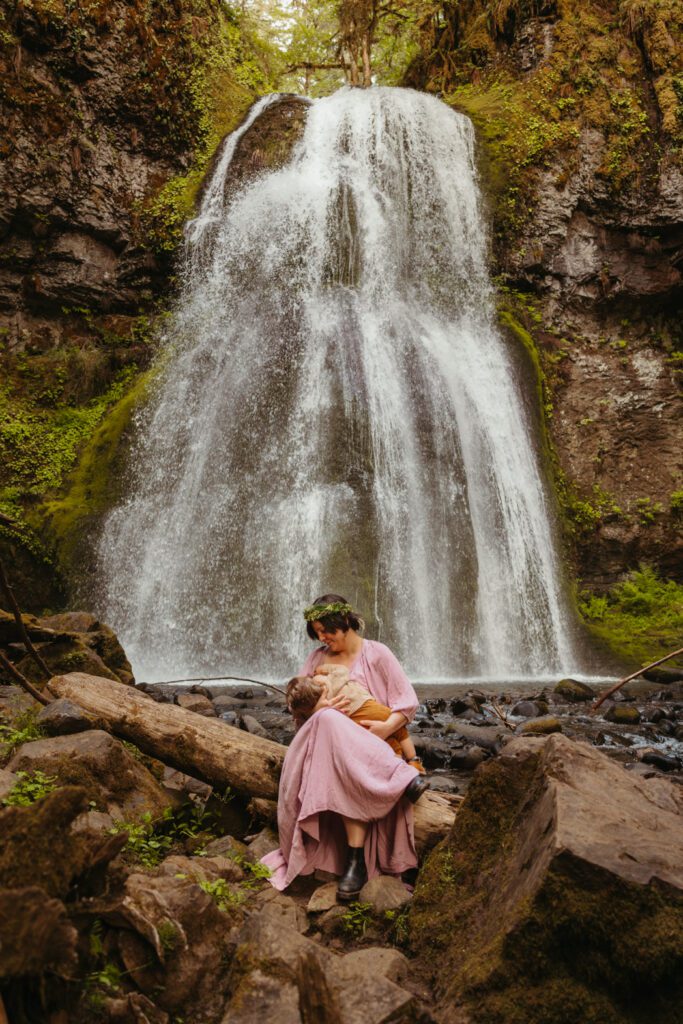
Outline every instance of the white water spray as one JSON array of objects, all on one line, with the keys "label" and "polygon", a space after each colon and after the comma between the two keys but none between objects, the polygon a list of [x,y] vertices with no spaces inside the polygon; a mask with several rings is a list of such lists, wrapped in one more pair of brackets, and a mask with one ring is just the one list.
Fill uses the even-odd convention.
[{"label": "white water spray", "polygon": [[103,612],[119,633],[137,671],[149,680],[201,673],[284,676],[298,667],[306,650],[301,609],[322,591],[340,591],[375,619],[374,625],[415,678],[546,676],[576,667],[541,475],[519,389],[519,371],[496,327],[470,121],[431,97],[403,89],[342,90],[310,105],[304,135],[287,167],[253,181],[226,201],[225,181],[237,141],[227,143],[188,235],[186,286],[171,331],[172,351],[152,401],[140,421],[130,498],[108,517],[98,552],[107,589]]}]

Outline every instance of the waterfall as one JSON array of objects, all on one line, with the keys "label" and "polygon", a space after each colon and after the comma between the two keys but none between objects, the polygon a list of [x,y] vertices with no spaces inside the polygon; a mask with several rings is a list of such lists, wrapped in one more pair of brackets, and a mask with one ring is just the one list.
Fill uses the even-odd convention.
[{"label": "waterfall", "polygon": [[367,617],[371,634],[389,643],[414,679],[544,677],[576,667],[548,503],[523,392],[532,390],[497,327],[470,121],[432,97],[403,89],[346,89],[310,104],[304,134],[287,166],[227,192],[235,137],[227,143],[187,237],[185,285],[168,333],[165,359],[154,394],[139,420],[128,498],[107,517],[99,547],[104,615],[118,631],[138,673],[148,679],[224,673],[283,677],[297,668],[310,644],[304,637],[302,608],[322,591],[346,594]]}]

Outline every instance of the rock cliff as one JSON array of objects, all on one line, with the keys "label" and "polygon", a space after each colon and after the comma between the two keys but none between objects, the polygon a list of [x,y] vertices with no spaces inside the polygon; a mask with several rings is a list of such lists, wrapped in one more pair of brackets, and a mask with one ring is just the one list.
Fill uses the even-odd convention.
[{"label": "rock cliff", "polygon": [[680,159],[683,125],[681,80],[680,13],[672,4],[613,0],[601,4],[565,2],[492,4],[476,2],[442,5],[442,16],[424,36],[423,54],[409,71],[410,84],[442,92],[444,99],[472,116],[479,135],[482,181],[491,201],[493,253],[502,288],[502,321],[520,337],[520,328],[537,351],[544,380],[545,417],[556,456],[556,479],[569,530],[571,560],[581,580],[600,592],[644,561],[679,580],[683,569],[679,506],[682,480],[679,381],[683,344],[680,324],[683,181]]},{"label": "rock cliff", "polygon": [[[59,575],[50,564],[52,552],[79,525],[77,516],[54,526],[43,502],[60,494],[82,448],[113,408],[117,421],[91,463],[77,502],[84,512],[94,490],[103,501],[115,450],[135,404],[130,395],[150,357],[154,322],[173,292],[173,261],[184,220],[189,216],[207,164],[220,139],[239,122],[256,96],[269,88],[263,55],[234,10],[216,0],[121,0],[83,4],[68,0],[17,0],[0,9],[0,185],[4,200],[0,216],[0,357],[4,379],[0,391],[0,508],[20,525],[13,531],[0,527],[0,547],[11,560],[19,593],[27,607],[38,609],[61,603]],[[93,480],[93,467],[103,480]]]}]

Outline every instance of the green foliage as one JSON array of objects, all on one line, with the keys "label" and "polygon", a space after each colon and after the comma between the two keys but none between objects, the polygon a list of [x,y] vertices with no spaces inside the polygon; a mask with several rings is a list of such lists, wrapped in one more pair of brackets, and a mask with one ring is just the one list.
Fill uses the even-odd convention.
[{"label": "green foliage", "polygon": [[590,632],[619,656],[637,664],[646,664],[679,647],[683,631],[683,586],[672,580],[662,580],[651,567],[643,567],[603,596],[586,592],[580,595],[579,610]]},{"label": "green foliage", "polygon": [[670,505],[670,509],[673,515],[677,517],[683,517],[683,489],[672,493],[669,500]]},{"label": "green foliage", "polygon": [[128,837],[125,851],[132,859],[140,863],[143,867],[152,868],[157,866],[169,853],[174,842],[172,836],[163,834],[158,831],[149,811],[143,817],[142,821],[138,823],[122,821],[115,821],[111,834],[126,833]]},{"label": "green foliage", "polygon": [[347,934],[356,938],[362,937],[365,933],[372,919],[372,905],[368,903],[352,902],[340,920],[343,928]]},{"label": "green foliage", "polygon": [[36,722],[36,713],[33,709],[29,709],[16,716],[10,724],[0,723],[0,764],[5,764],[19,747],[24,744],[44,737],[44,732]]},{"label": "green foliage", "polygon": [[407,906],[399,910],[388,910],[384,912],[384,919],[389,927],[389,937],[392,942],[399,946],[407,946],[409,938],[409,929],[408,925],[409,915],[409,910]]},{"label": "green foliage", "polygon": [[577,539],[584,539],[594,532],[604,522],[613,520],[623,515],[622,509],[616,503],[612,495],[594,484],[590,498],[579,498],[572,489],[565,492],[565,509],[572,531]]},{"label": "green foliage", "polygon": [[55,776],[49,776],[38,770],[29,772],[21,771],[16,772],[18,780],[7,795],[0,801],[7,806],[28,806],[57,789]]},{"label": "green foliage", "polygon": [[201,880],[197,883],[202,890],[214,899],[219,909],[224,911],[243,905],[247,895],[235,886],[231,887],[225,879],[220,878],[213,881],[205,880]]},{"label": "green foliage", "polygon": [[654,502],[649,498],[644,498],[636,499],[635,504],[636,514],[641,525],[648,526],[655,522],[657,516],[663,512],[663,507],[660,502]]}]

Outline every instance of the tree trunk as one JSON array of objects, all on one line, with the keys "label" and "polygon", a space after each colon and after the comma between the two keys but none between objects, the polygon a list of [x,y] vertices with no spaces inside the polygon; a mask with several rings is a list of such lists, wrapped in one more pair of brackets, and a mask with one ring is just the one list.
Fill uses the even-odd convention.
[{"label": "tree trunk", "polygon": [[[88,712],[105,721],[116,735],[135,744],[140,750],[185,773],[205,781],[222,791],[228,787],[243,795],[271,800],[277,799],[279,777],[286,750],[282,745],[227,725],[219,720],[204,717],[174,705],[155,702],[141,691],[118,682],[81,673],[71,673],[50,679],[48,688],[55,696],[72,700]],[[445,795],[427,792],[415,806],[415,836],[418,850],[424,851],[432,846],[450,830],[455,814],[453,803]]]}]

